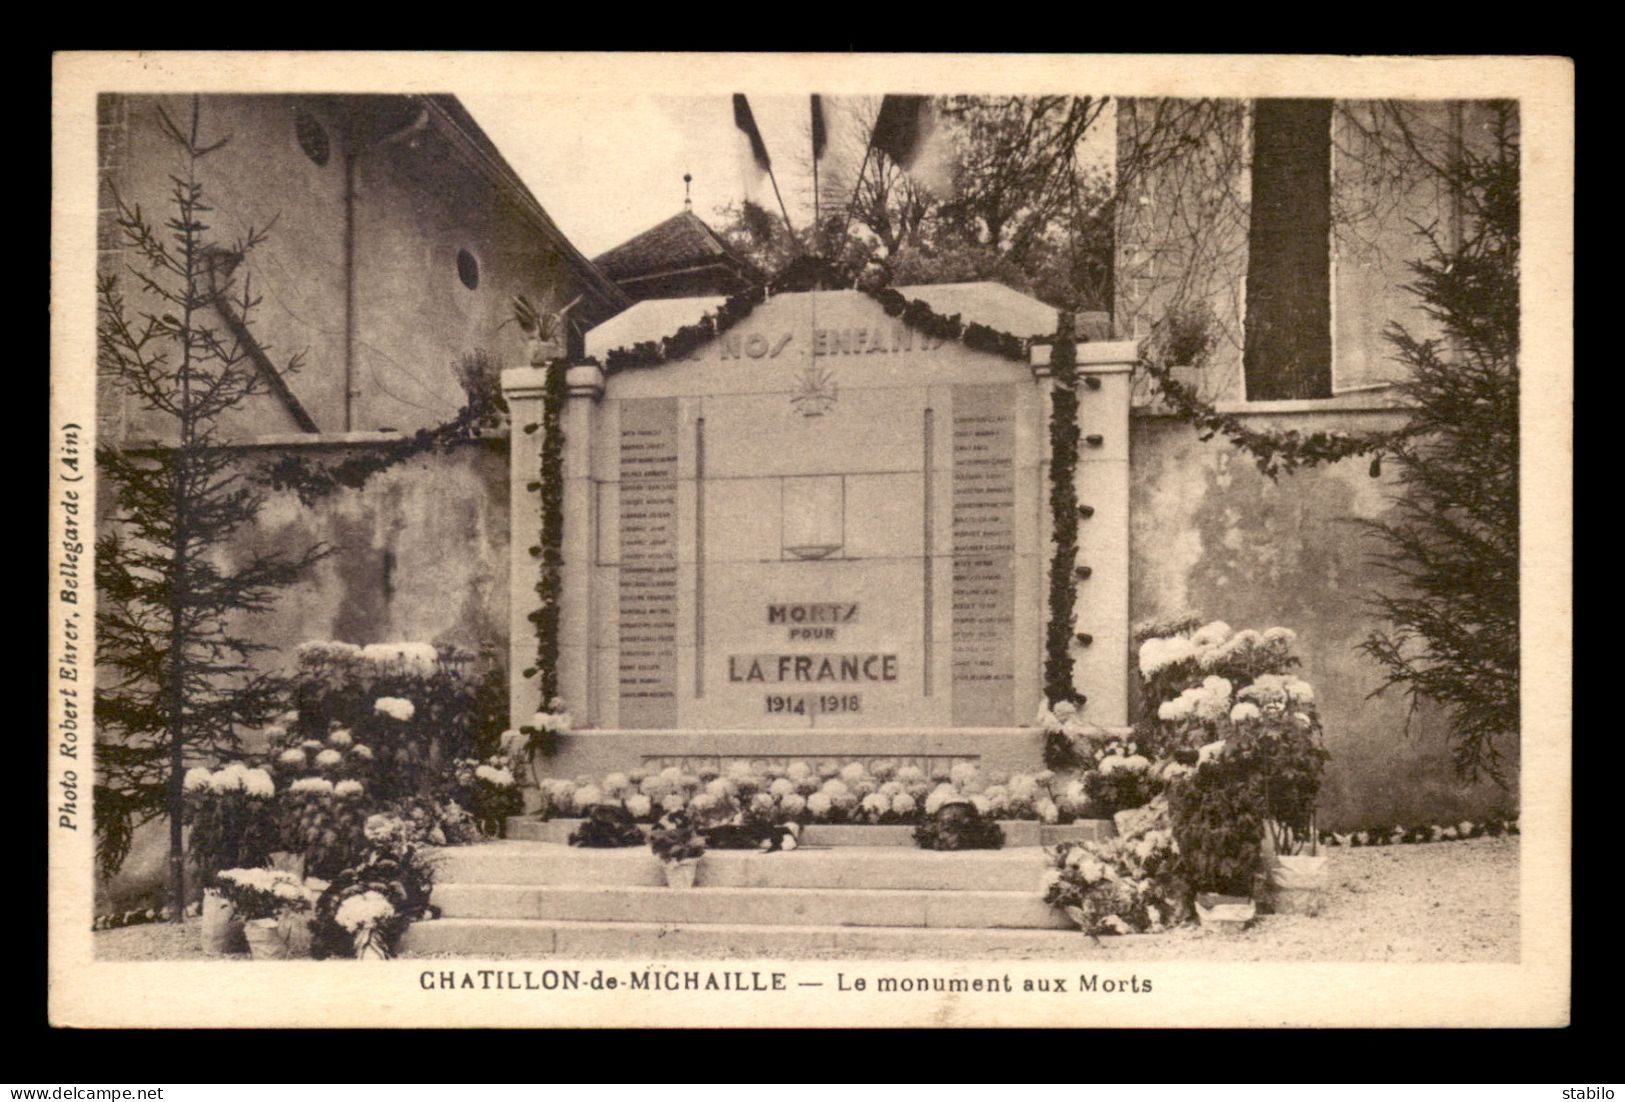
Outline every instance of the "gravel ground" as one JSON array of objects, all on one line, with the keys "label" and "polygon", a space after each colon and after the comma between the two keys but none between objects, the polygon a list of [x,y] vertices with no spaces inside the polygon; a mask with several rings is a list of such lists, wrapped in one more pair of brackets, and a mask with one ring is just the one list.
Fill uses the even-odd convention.
[{"label": "gravel ground", "polygon": [[179,925],[167,922],[150,923],[94,932],[95,959],[102,961],[178,960],[249,960],[248,953],[231,954],[221,957],[209,957],[200,949],[201,919],[192,916]]},{"label": "gravel ground", "polygon": [[[1237,937],[1216,937],[1193,926],[1157,935],[1102,939],[1097,947],[1078,935],[1079,957],[1122,960],[1283,961],[1514,962],[1519,960],[1518,838],[1482,838],[1464,841],[1371,848],[1329,849],[1329,891],[1320,916],[1266,915]],[[198,947],[197,919],[181,925],[151,924],[95,933],[96,957],[101,960],[205,959]],[[847,953],[808,951],[797,959],[841,958]],[[1049,953],[1000,953],[1001,959],[1053,956]]]}]

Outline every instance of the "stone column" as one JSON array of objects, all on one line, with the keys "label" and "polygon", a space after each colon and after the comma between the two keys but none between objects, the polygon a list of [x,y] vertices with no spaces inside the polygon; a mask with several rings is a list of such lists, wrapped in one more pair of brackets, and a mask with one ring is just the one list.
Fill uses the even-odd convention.
[{"label": "stone column", "polygon": [[[1081,341],[1076,346],[1080,441],[1073,486],[1084,514],[1079,521],[1077,566],[1088,568],[1088,576],[1077,580],[1074,631],[1089,636],[1088,644],[1073,641],[1074,687],[1089,699],[1084,714],[1089,721],[1103,727],[1126,727],[1131,679],[1129,605],[1129,420],[1131,369],[1136,356],[1136,342]],[[1040,378],[1049,377],[1050,346],[1033,347],[1033,369]]]},{"label": "stone column", "polygon": [[592,724],[588,674],[591,652],[589,630],[593,535],[591,458],[597,399],[603,394],[602,370],[591,364],[557,368],[529,367],[504,370],[501,384],[510,412],[510,505],[509,722],[516,727],[526,723],[541,706],[538,678],[521,676],[537,662],[536,627],[528,617],[538,604],[539,559],[529,551],[540,543],[540,494],[527,488],[540,479],[540,457],[545,429],[526,434],[524,426],[541,423],[547,370],[567,370],[568,397],[560,418],[563,435],[563,565],[559,649],[559,690],[580,728]]},{"label": "stone column", "polygon": [[561,416],[561,428],[565,436],[562,462],[565,485],[563,498],[562,579],[558,678],[559,692],[568,705],[577,729],[598,725],[591,676],[593,661],[593,611],[591,602],[594,562],[596,515],[596,490],[593,467],[599,401],[605,392],[603,370],[592,363],[568,367],[566,404]]},{"label": "stone column", "polygon": [[536,585],[539,578],[538,562],[528,551],[540,541],[540,497],[526,487],[539,478],[542,429],[527,435],[522,428],[541,422],[547,368],[523,367],[502,371],[502,392],[510,410],[509,539],[509,724],[516,728],[526,723],[540,707],[538,678],[521,676],[536,662],[537,644],[534,624],[527,618],[537,605]]}]

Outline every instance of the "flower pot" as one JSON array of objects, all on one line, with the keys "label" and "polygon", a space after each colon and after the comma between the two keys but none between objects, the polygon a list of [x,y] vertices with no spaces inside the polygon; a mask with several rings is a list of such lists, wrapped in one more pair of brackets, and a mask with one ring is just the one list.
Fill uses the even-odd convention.
[{"label": "flower pot", "polygon": [[279,920],[274,918],[248,920],[244,923],[243,930],[251,956],[256,960],[281,960],[288,958],[288,947],[281,935],[279,927]]},{"label": "flower pot", "polygon": [[286,948],[286,956],[291,959],[306,959],[311,957],[313,937],[308,913],[300,911],[286,911],[278,918],[278,934]]},{"label": "flower pot", "polygon": [[690,888],[694,886],[699,858],[692,858],[680,861],[663,863],[667,886],[673,888]]},{"label": "flower pot", "polygon": [[1256,906],[1252,898],[1220,895],[1213,893],[1202,893],[1196,896],[1195,905],[1200,924],[1204,930],[1224,936],[1238,935],[1256,915]]},{"label": "flower pot", "polygon": [[1269,871],[1269,887],[1275,911],[1282,914],[1318,914],[1323,907],[1327,882],[1327,856],[1280,856]]},{"label": "flower pot", "polygon": [[233,907],[223,894],[213,889],[206,889],[203,895],[201,913],[201,948],[205,954],[214,956],[245,951],[247,947],[244,938],[243,924],[236,916]]}]

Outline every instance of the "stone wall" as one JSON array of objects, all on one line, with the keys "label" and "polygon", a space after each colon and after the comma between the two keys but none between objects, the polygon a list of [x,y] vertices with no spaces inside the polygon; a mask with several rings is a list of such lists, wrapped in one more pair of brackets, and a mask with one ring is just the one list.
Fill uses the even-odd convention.
[{"label": "stone wall", "polygon": [[[1408,705],[1401,688],[1370,699],[1383,680],[1380,668],[1356,650],[1369,631],[1380,625],[1363,610],[1365,601],[1389,581],[1368,559],[1373,548],[1355,521],[1381,519],[1389,509],[1393,471],[1373,480],[1363,459],[1268,481],[1247,456],[1220,439],[1203,444],[1188,426],[1172,418],[1136,415],[1131,427],[1131,616],[1137,621],[1186,608],[1237,628],[1283,626],[1296,630],[1304,677],[1314,685],[1332,759],[1321,806],[1323,826],[1350,830],[1383,822],[1449,822],[1517,807],[1516,792],[1503,792],[1491,784],[1464,788],[1453,777],[1441,719],[1425,708],[1407,720]],[[1366,431],[1392,426],[1399,415],[1391,411],[1260,415],[1258,424],[1303,430]]]}]

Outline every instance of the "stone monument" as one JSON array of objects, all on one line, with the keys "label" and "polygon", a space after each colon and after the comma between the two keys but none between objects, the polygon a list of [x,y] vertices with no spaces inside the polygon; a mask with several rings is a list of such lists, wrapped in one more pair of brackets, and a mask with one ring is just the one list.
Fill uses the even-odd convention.
[{"label": "stone monument", "polygon": [[[661,339],[720,304],[719,299],[645,300],[586,334],[587,363],[569,366],[563,415],[564,521],[559,686],[576,723],[545,770],[563,777],[637,768],[767,759],[974,761],[991,770],[1040,768],[1043,641],[1048,616],[1050,348],[1038,342],[1024,364],[913,330],[858,290],[777,295],[685,360],[603,374],[607,351]],[[1080,523],[1078,603],[1075,684],[1088,698],[1085,716],[1102,727],[1126,724],[1128,682],[1128,409],[1132,341],[1077,344],[1082,448],[1074,479],[1088,518]],[[533,664],[537,505],[525,485],[536,477],[541,435],[513,434],[511,669]],[[1054,334],[1055,310],[1000,285],[981,283],[899,289],[940,311],[1028,338]],[[538,421],[547,367],[507,370],[503,389],[516,425]],[[514,676],[510,706],[516,727],[538,709],[536,682]]]}]

